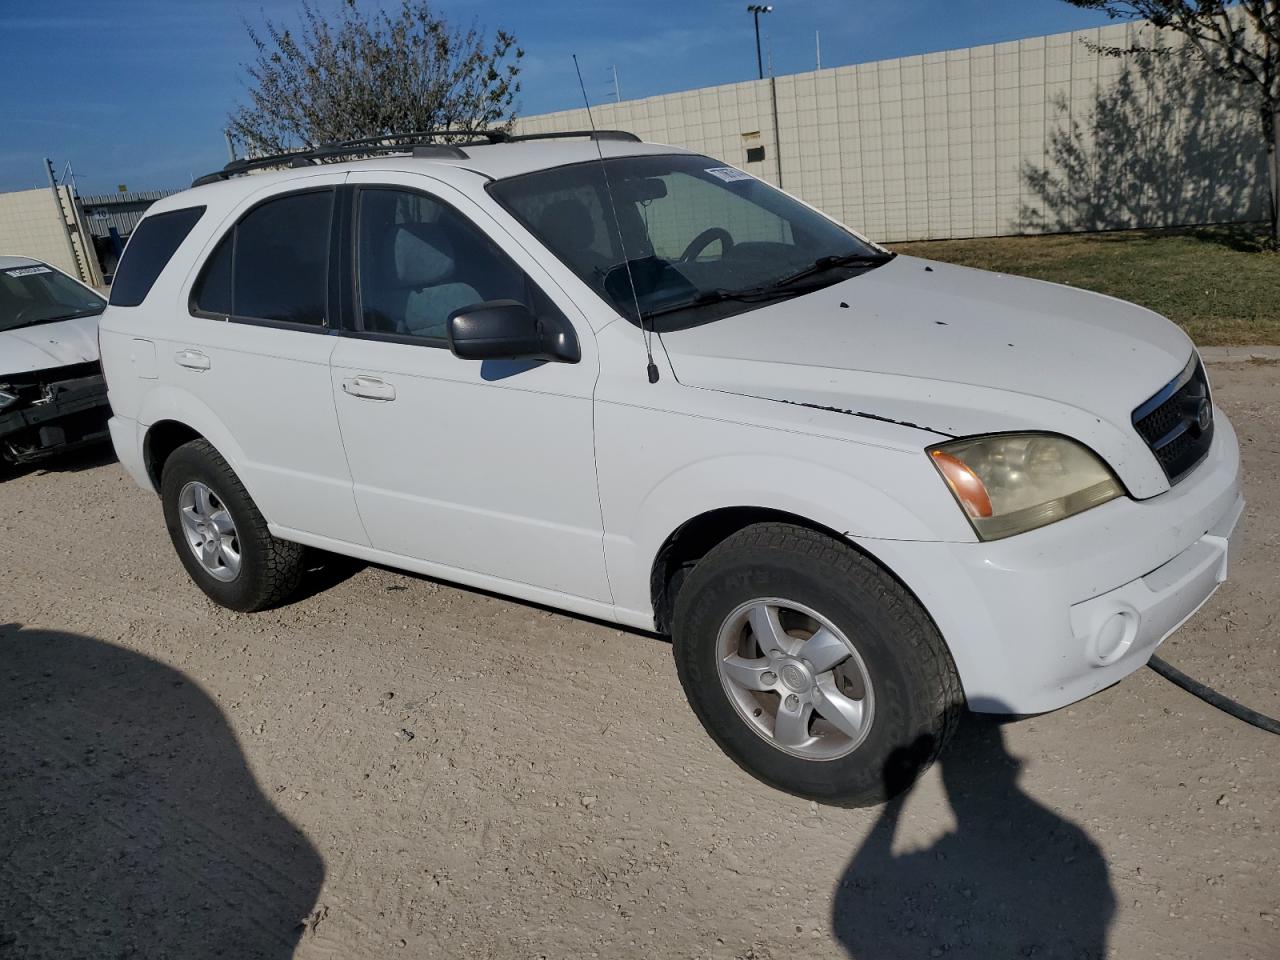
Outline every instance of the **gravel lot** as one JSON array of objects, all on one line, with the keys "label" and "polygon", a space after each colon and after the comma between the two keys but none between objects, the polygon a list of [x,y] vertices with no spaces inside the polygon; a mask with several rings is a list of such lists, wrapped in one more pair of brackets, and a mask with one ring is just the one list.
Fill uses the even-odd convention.
[{"label": "gravel lot", "polygon": [[[138,490],[114,462],[78,460],[0,482],[0,957],[327,957],[610,958],[969,957],[1280,958],[1280,740],[1223,715],[1145,670],[1088,701],[1052,714],[999,725],[972,717],[941,762],[903,802],[878,810],[824,809],[757,785],[714,748],[683,701],[667,644],[659,639],[383,569],[334,562],[313,572],[305,597],[280,610],[246,617],[215,608],[187,581],[164,534],[158,501]],[[1256,708],[1280,717],[1277,597],[1280,590],[1280,363],[1213,366],[1217,395],[1243,437],[1249,501],[1230,582],[1162,651],[1166,659]]]}]

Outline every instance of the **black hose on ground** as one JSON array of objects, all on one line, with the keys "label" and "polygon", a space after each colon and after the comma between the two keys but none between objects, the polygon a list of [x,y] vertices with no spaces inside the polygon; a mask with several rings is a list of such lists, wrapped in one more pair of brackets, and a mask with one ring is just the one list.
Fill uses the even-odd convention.
[{"label": "black hose on ground", "polygon": [[1280,721],[1253,710],[1193,679],[1158,657],[1152,656],[1148,665],[1156,672],[1166,679],[1213,706],[1264,731],[1280,735]]}]

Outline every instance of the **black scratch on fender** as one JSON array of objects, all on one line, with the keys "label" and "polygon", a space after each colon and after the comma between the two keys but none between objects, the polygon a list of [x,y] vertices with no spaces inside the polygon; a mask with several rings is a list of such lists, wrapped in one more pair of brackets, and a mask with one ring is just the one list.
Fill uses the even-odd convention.
[{"label": "black scratch on fender", "polygon": [[958,435],[946,431],[924,425],[867,412],[832,406],[770,397],[759,398],[775,402],[877,421],[925,431],[953,438]]}]

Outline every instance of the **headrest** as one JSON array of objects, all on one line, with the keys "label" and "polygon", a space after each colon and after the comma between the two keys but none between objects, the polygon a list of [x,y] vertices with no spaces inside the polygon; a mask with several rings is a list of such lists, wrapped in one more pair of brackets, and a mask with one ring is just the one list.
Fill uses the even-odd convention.
[{"label": "headrest", "polygon": [[412,287],[421,287],[439,283],[453,273],[455,265],[452,246],[438,229],[433,229],[427,224],[403,224],[397,230],[394,242],[394,258],[397,281],[402,285]]},{"label": "headrest", "polygon": [[539,217],[539,227],[552,244],[566,250],[583,250],[591,247],[594,240],[594,226],[589,209],[578,199],[565,199],[550,204]]}]

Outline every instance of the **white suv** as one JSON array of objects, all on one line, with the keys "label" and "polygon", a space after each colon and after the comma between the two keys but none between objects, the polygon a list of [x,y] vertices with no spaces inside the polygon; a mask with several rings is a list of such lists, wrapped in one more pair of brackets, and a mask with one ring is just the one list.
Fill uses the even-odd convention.
[{"label": "white suv", "polygon": [[1146,309],[1079,290],[895,255],[751,175],[701,155],[607,132],[447,145],[353,144],[234,165],[153,206],[128,245],[100,331],[116,451],[137,482],[161,495],[169,533],[189,574],[215,602],[246,612],[284,601],[298,582],[303,548],[320,548],[672,636],[681,683],[706,730],[747,771],[780,788],[825,802],[873,803],[903,788],[940,751],[962,709],[1022,714],[1054,709],[1100,690],[1135,670],[1225,579],[1228,539],[1243,508],[1236,435],[1216,409],[1195,347],[1176,326]]}]

